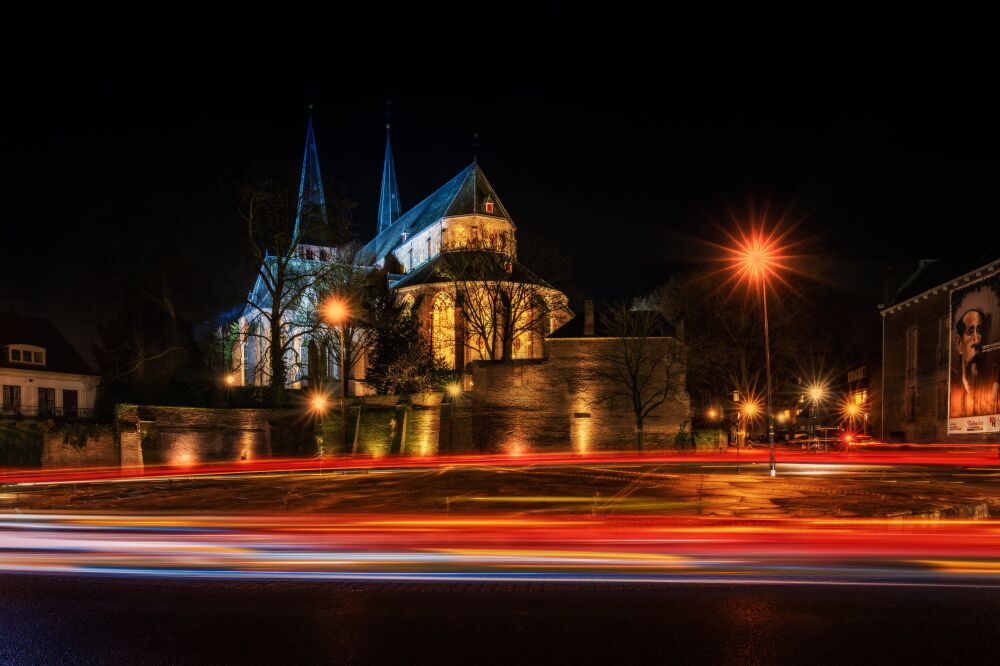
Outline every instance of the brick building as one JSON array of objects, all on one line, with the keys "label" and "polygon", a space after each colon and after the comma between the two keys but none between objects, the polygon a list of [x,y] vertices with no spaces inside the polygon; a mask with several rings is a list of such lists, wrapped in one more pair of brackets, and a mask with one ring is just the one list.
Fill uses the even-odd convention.
[{"label": "brick building", "polygon": [[918,269],[900,288],[891,302],[881,310],[883,326],[882,380],[876,398],[873,429],[883,440],[923,443],[943,442],[971,444],[1000,442],[1000,406],[997,402],[1000,366],[1000,261],[994,252],[991,260],[974,267],[951,261],[922,261]]}]

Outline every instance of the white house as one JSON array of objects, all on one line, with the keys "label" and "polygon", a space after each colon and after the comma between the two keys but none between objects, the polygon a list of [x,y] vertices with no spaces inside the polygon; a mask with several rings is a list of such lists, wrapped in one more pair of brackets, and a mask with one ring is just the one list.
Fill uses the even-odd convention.
[{"label": "white house", "polygon": [[0,384],[2,388],[2,401],[0,405],[0,418],[72,418],[92,416],[100,379],[84,361],[66,339],[49,320],[0,312]]}]

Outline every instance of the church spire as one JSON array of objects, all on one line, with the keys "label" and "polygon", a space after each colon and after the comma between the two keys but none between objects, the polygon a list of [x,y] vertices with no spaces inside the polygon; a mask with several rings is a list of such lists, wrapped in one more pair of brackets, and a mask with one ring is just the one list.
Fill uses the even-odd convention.
[{"label": "church spire", "polygon": [[392,101],[388,99],[386,114],[386,144],[378,216],[378,233],[381,233],[400,217],[400,203],[390,139],[391,117],[388,108]]},{"label": "church spire", "polygon": [[294,235],[296,244],[300,242],[308,243],[317,232],[321,233],[328,225],[327,211],[313,126],[312,105],[309,106],[307,131],[296,214]]}]

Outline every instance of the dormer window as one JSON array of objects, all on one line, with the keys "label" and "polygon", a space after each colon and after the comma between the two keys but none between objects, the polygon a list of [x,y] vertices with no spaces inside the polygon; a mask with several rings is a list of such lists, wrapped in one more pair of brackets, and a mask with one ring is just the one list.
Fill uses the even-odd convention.
[{"label": "dormer window", "polygon": [[43,348],[25,345],[12,346],[8,350],[8,362],[35,365],[45,365],[45,351]]},{"label": "dormer window", "polygon": [[401,235],[401,241],[404,242],[407,240],[407,234],[406,232],[402,232]]},{"label": "dormer window", "polygon": [[490,214],[494,213],[494,203],[488,196],[484,203],[484,208],[485,212]]}]

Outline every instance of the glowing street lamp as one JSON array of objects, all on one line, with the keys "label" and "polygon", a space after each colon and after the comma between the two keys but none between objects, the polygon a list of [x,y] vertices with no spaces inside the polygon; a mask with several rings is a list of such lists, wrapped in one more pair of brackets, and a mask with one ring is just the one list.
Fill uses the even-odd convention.
[{"label": "glowing street lamp", "polygon": [[462,392],[461,386],[454,382],[447,385],[446,390],[449,396],[454,399],[460,396]]},{"label": "glowing street lamp", "polygon": [[335,298],[331,298],[325,304],[323,310],[325,319],[332,324],[338,326],[342,325],[349,316],[349,310],[347,306],[342,300]]},{"label": "glowing street lamp", "polygon": [[322,395],[316,394],[318,395],[314,395],[310,401],[310,405],[312,410],[320,414],[325,412],[328,404],[326,398]]},{"label": "glowing street lamp", "polygon": [[762,230],[752,229],[749,234],[742,234],[735,247],[729,250],[729,262],[735,272],[735,278],[738,284],[745,281],[750,288],[759,287],[761,294],[763,310],[766,374],[766,404],[770,450],[770,474],[773,478],[776,474],[774,439],[774,423],[771,394],[771,377],[768,316],[767,311],[767,282],[773,277],[780,277],[779,270],[784,267],[783,258],[779,244],[780,239],[776,234],[765,235]]},{"label": "glowing street lamp", "polygon": [[226,375],[224,379],[224,383],[229,387],[231,387],[235,384],[236,380],[235,376],[231,373]]},{"label": "glowing street lamp", "polygon": [[348,389],[347,356],[345,333],[345,325],[351,315],[349,307],[343,300],[336,297],[331,297],[322,305],[322,314],[327,323],[337,328],[339,332],[339,352],[341,375],[341,397],[342,411],[344,411]]},{"label": "glowing street lamp", "polygon": [[816,421],[819,415],[819,406],[823,401],[827,392],[827,388],[825,384],[819,383],[813,383],[808,388],[808,395],[812,404],[810,410],[811,423],[810,427],[811,431],[810,434],[815,435],[816,427]]}]

